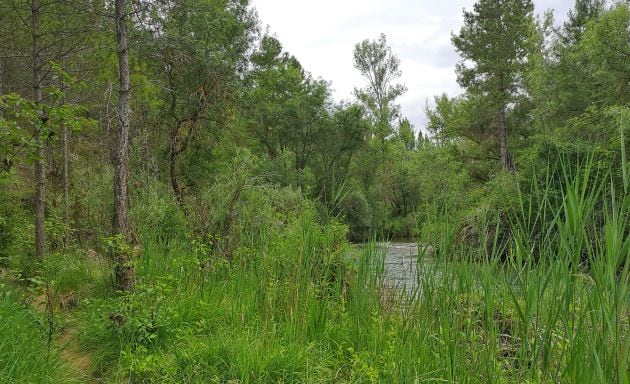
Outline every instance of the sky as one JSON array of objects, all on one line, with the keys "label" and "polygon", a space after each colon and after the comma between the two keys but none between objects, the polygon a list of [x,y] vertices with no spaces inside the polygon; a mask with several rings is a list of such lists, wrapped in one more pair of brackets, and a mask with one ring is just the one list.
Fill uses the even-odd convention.
[{"label": "sky", "polygon": [[[462,92],[456,81],[455,66],[459,59],[450,41],[452,32],[458,32],[463,22],[463,9],[471,10],[475,0],[253,0],[263,27],[268,27],[271,34],[276,35],[283,45],[284,49],[297,58],[305,69],[315,77],[331,82],[334,97],[337,101],[353,99],[352,89],[365,87],[365,82],[352,64],[352,55],[355,44],[365,39],[375,40],[382,33],[386,34],[388,43],[401,62],[402,76],[400,82],[408,87],[408,92],[398,100],[402,107],[402,114],[410,120],[417,130],[423,129],[426,121],[424,112],[427,101],[432,102],[434,96],[445,92],[451,97]],[[548,9],[553,9],[556,22],[564,20],[575,0],[534,0],[537,13],[541,15]]]}]

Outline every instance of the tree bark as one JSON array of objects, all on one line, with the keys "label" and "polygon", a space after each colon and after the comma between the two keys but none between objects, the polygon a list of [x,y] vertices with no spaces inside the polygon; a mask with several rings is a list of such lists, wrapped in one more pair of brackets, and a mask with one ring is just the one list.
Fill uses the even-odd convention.
[{"label": "tree bark", "polygon": [[[64,223],[65,227],[64,230],[63,243],[64,249],[68,247],[70,235],[70,230],[69,197],[69,160],[68,155],[69,137],[70,133],[66,124],[62,122],[62,175],[63,193]],[[63,96],[60,101],[60,105],[65,105],[65,96],[66,86],[64,76],[59,76],[59,86]],[[65,15],[63,12],[59,15],[63,26],[65,24]],[[65,60],[61,62],[63,70],[65,71]],[[63,51],[63,38],[60,43]]]},{"label": "tree bark", "polygon": [[37,157],[34,167],[36,189],[35,208],[35,250],[37,258],[42,259],[45,257],[45,230],[44,226],[45,208],[45,171],[44,167],[45,147],[43,137],[43,131],[47,118],[43,110],[41,110],[43,98],[42,95],[42,72],[40,52],[40,27],[41,23],[40,14],[40,5],[39,0],[32,0],[31,5],[32,37],[32,60],[33,82],[33,97],[38,109],[40,109],[40,120],[37,125],[35,137],[35,141]]},{"label": "tree bark", "polygon": [[64,216],[64,223],[66,226],[66,232],[64,236],[64,246],[68,246],[68,241],[69,233],[67,233],[70,227],[69,202],[69,160],[68,156],[69,134],[68,128],[64,124],[62,135],[62,158],[63,165],[62,169],[63,187]]},{"label": "tree bark", "polygon": [[172,134],[170,149],[169,154],[169,178],[172,190],[175,195],[178,204],[183,205],[183,201],[181,192],[181,188],[177,179],[176,168],[177,170],[176,163],[178,155],[177,146],[177,134],[176,132]]},{"label": "tree bark", "polygon": [[118,59],[119,84],[118,113],[118,127],[115,137],[115,144],[113,153],[115,173],[114,178],[114,210],[113,233],[122,237],[126,244],[116,250],[115,260],[116,264],[115,271],[116,289],[127,293],[133,289],[135,277],[135,270],[132,264],[131,239],[128,214],[128,192],[127,183],[129,172],[129,132],[131,112],[130,107],[130,74],[128,52],[125,6],[125,0],[115,0],[115,13]]},{"label": "tree bark", "polygon": [[498,133],[500,145],[500,151],[501,163],[504,170],[514,173],[514,169],[509,152],[508,143],[508,133],[506,119],[506,104],[504,100],[506,92],[504,84],[503,74],[500,79],[499,92],[501,99],[498,114],[498,121],[499,131]]},{"label": "tree bark", "polygon": [[504,170],[511,171],[509,159],[508,145],[507,138],[507,130],[505,114],[505,106],[502,104],[500,107],[498,114],[499,126],[499,130],[500,152],[501,162]]}]

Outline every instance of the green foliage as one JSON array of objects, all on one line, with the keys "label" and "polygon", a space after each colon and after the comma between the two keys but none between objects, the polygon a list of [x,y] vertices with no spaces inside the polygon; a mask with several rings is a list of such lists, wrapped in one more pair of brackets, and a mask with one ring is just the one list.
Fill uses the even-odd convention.
[{"label": "green foliage", "polygon": [[92,322],[97,326],[105,326],[106,329],[101,329],[95,332],[109,332],[113,333],[112,337],[133,350],[140,347],[150,347],[163,342],[176,327],[176,315],[171,308],[164,303],[167,297],[173,290],[172,282],[166,277],[147,285],[139,285],[132,294],[120,296],[112,303],[106,306],[101,302],[96,301],[91,307],[88,322]]},{"label": "green foliage", "polygon": [[[537,33],[533,20],[534,5],[530,0],[481,0],[474,4],[474,11],[464,11],[464,25],[458,34],[452,36],[452,42],[462,59],[456,68],[459,84],[466,88],[468,94],[481,99],[484,106],[494,111],[493,117],[497,117],[495,134],[500,152],[501,164],[505,170],[511,171],[515,170],[508,146],[508,123],[505,110],[514,108],[515,113],[519,111],[520,94],[529,60],[536,49]],[[487,135],[491,135],[491,126],[484,126]]]},{"label": "green foliage", "polygon": [[408,119],[403,119],[399,125],[398,131],[399,137],[401,141],[407,150],[414,150],[416,147],[416,139],[414,136],[414,131],[412,126]]},{"label": "green foliage", "polygon": [[63,309],[71,309],[78,305],[81,299],[88,296],[95,297],[106,294],[111,277],[107,271],[108,264],[104,258],[93,251],[89,252],[73,251],[54,253],[48,256],[42,264],[42,278],[49,283],[52,290],[51,295]]},{"label": "green foliage", "polygon": [[72,177],[74,181],[73,222],[76,229],[76,238],[78,243],[87,245],[93,247],[100,245],[100,239],[105,237],[110,236],[113,211],[113,202],[111,198],[111,186],[113,183],[113,172],[109,166],[95,167],[79,166],[72,168]]},{"label": "green foliage", "polygon": [[259,159],[246,150],[239,150],[231,161],[224,165],[224,171],[218,175],[214,183],[187,201],[188,207],[187,217],[192,235],[208,243],[212,243],[213,251],[217,256],[231,258],[238,245],[250,243],[251,235],[262,231],[275,234],[282,230],[291,219],[300,215],[308,205],[301,193],[289,188],[281,188],[267,183],[263,177],[257,175]]},{"label": "green foliage", "polygon": [[470,200],[474,202],[461,213],[456,235],[458,241],[465,243],[468,248],[477,250],[476,258],[504,258],[507,244],[511,235],[510,220],[519,204],[519,187],[517,178],[509,173],[503,172],[474,192],[474,197]]},{"label": "green foliage", "polygon": [[400,117],[400,106],[395,103],[396,99],[405,93],[407,89],[404,85],[394,82],[402,75],[399,58],[394,54],[389,46],[385,35],[381,34],[378,40],[365,40],[355,45],[353,53],[353,62],[354,66],[368,83],[365,89],[355,89],[355,94],[357,98],[365,107],[369,114],[372,124],[372,135],[378,138],[383,143],[393,134],[393,122]]},{"label": "green foliage", "polygon": [[30,236],[33,225],[32,221],[28,215],[17,202],[18,202],[21,196],[20,192],[21,188],[17,181],[17,177],[12,174],[0,179],[0,221],[0,265],[5,266],[18,262],[19,257],[29,255],[32,249],[34,240]]},{"label": "green foliage", "polygon": [[[626,84],[628,69],[627,55],[628,23],[630,23],[630,13],[626,4],[618,3],[610,9],[602,9],[597,1],[589,5],[582,1],[576,3],[578,8],[574,17],[581,20],[570,21],[574,26],[567,26],[556,39],[549,57],[545,59],[532,75],[533,79],[532,84],[533,96],[538,106],[535,110],[535,123],[545,130],[553,130],[563,127],[567,122],[584,114],[590,118],[592,124],[589,128],[605,128],[601,122],[602,112],[610,105],[628,105],[628,93]],[[578,129],[571,133],[583,137]],[[593,7],[589,10],[579,7]],[[602,134],[596,134],[601,138]]]},{"label": "green foliage", "polygon": [[18,159],[22,153],[26,154],[28,158],[32,159],[35,142],[35,138],[32,134],[36,123],[39,119],[38,112],[34,103],[15,94],[0,95],[0,138],[0,155],[3,163],[2,172],[0,172],[0,177],[4,178],[10,172],[14,162]]},{"label": "green foliage", "polygon": [[458,65],[458,80],[463,87],[482,90],[492,93],[492,101],[505,103],[509,99],[505,97],[516,91],[518,87],[517,81],[531,49],[529,45],[533,32],[533,3],[528,0],[516,0],[492,1],[481,0],[475,4],[473,12],[464,12],[464,25],[459,34],[452,37],[453,44],[464,60],[471,60],[475,65],[469,69],[464,62]]},{"label": "green foliage", "polygon": [[165,185],[157,181],[153,180],[145,185],[142,191],[138,191],[136,202],[131,208],[131,214],[137,230],[143,240],[150,242],[155,242],[167,246],[170,242],[183,239],[189,232],[188,224],[185,213],[182,208],[176,202],[171,193]]},{"label": "green foliage", "polygon": [[349,226],[349,240],[355,242],[363,242],[369,239],[371,235],[371,222],[372,224],[370,208],[364,195],[359,191],[353,191],[344,198],[341,204],[341,209],[344,215],[345,220]]},{"label": "green foliage", "polygon": [[[304,332],[319,326],[321,319],[316,306],[321,300],[332,301],[338,292],[336,287],[343,285],[346,265],[342,258],[345,252],[345,229],[338,225],[320,226],[315,223],[313,213],[305,212],[302,218],[292,218],[282,233],[272,234],[260,233],[251,235],[270,238],[256,241],[257,246],[246,247],[255,254],[247,253],[245,248],[235,254],[234,268],[208,268],[208,263],[200,267],[190,256],[197,258],[208,250],[196,241],[192,254],[164,255],[162,248],[156,253],[146,252],[148,258],[179,258],[183,264],[158,263],[166,267],[154,278],[144,274],[150,270],[140,267],[141,279],[147,279],[134,293],[113,299],[84,302],[82,344],[96,351],[97,365],[107,374],[116,373],[107,367],[116,360],[120,374],[129,375],[138,381],[152,382],[211,381],[239,380],[273,382],[279,378],[300,378],[309,373],[303,371],[311,349],[291,339],[288,332]],[[284,331],[265,327],[276,318]],[[209,279],[213,284],[188,285],[191,279],[198,284],[200,279]],[[244,293],[238,298],[231,295],[234,288]],[[286,347],[293,344],[296,350],[290,354]],[[306,314],[310,320],[306,323],[300,318]],[[176,278],[182,269],[186,275]],[[191,270],[183,265],[197,266]]]}]

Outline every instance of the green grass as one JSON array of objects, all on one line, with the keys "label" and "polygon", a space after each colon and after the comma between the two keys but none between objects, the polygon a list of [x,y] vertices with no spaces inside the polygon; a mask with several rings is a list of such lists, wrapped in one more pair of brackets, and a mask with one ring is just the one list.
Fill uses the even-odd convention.
[{"label": "green grass", "polygon": [[53,345],[49,350],[46,334],[43,330],[44,324],[40,314],[33,310],[27,308],[22,302],[17,291],[8,288],[0,283],[0,383],[73,383],[79,381],[73,379],[67,373],[66,367],[61,362],[58,349]]},{"label": "green grass", "polygon": [[[418,255],[421,270],[414,290],[404,291],[391,288],[384,279],[383,252],[372,242],[359,250],[348,248],[343,225],[317,223],[316,215],[308,210],[290,220],[281,231],[262,225],[252,234],[243,228],[241,245],[229,260],[213,255],[211,244],[173,237],[164,242],[149,233],[143,243],[143,256],[137,260],[138,284],[133,295],[107,295],[104,288],[110,266],[74,255],[54,255],[45,264],[43,279],[50,281],[55,298],[76,292],[78,307],[72,315],[78,319],[80,345],[90,356],[94,374],[107,383],[416,383],[433,382],[483,383],[626,383],[630,382],[630,241],[629,232],[630,198],[627,188],[614,188],[609,175],[595,174],[587,160],[582,166],[565,170],[563,187],[553,192],[551,182],[531,187],[508,218],[495,218],[504,227],[475,246],[458,241],[456,215],[436,214],[434,226],[445,236],[433,237],[432,251]],[[6,382],[63,382],[63,370],[54,343],[49,355],[39,314],[22,305],[13,289],[0,297],[0,377]],[[498,228],[491,220],[483,228]]]},{"label": "green grass", "polygon": [[[113,300],[96,301],[84,307],[82,342],[98,357],[100,372],[112,382],[130,382],[359,383],[464,382],[475,383],[628,383],[630,351],[628,196],[608,187],[606,176],[590,174],[588,166],[567,177],[559,206],[548,200],[544,187],[533,208],[525,198],[509,224],[511,236],[502,256],[493,251],[478,262],[478,250],[470,249],[446,235],[435,247],[440,255],[457,254],[457,261],[445,256],[426,264],[414,292],[400,292],[387,287],[382,278],[384,257],[373,244],[365,247],[354,262],[348,262],[342,228],[317,225],[310,214],[291,223],[280,236],[257,232],[259,246],[239,249],[232,261],[215,259],[184,244],[172,244],[167,251],[149,244],[138,267],[142,283],[135,294]],[[119,313],[126,321],[117,326],[108,318]],[[446,232],[452,231],[448,218],[440,218]]]}]

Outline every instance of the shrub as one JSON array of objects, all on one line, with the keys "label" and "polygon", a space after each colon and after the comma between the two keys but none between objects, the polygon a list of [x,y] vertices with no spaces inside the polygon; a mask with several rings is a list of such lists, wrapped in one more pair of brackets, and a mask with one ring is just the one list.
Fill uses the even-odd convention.
[{"label": "shrub", "polygon": [[351,242],[364,242],[369,238],[371,229],[371,214],[369,205],[364,195],[360,191],[356,190],[348,194],[343,200],[341,204],[341,210],[344,215],[345,221],[349,227],[348,237]]}]

